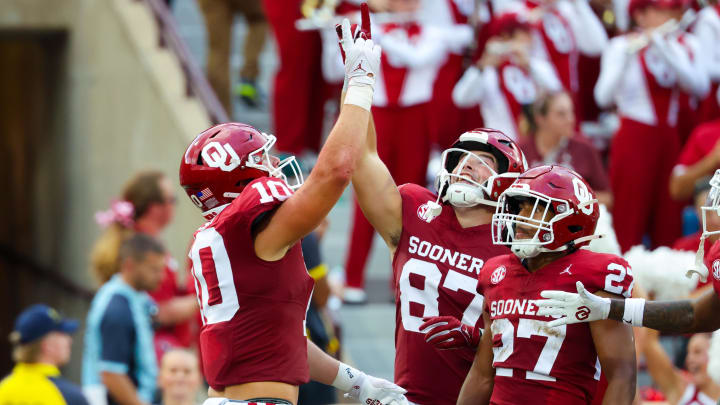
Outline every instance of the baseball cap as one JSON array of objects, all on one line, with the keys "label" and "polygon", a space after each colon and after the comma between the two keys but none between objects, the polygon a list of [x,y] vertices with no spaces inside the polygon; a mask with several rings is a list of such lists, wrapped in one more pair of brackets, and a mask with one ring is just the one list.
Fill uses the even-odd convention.
[{"label": "baseball cap", "polygon": [[13,335],[19,336],[16,338],[20,344],[30,343],[54,331],[63,332],[69,334],[74,333],[78,327],[78,321],[73,319],[68,319],[62,318],[58,312],[49,306],[42,304],[36,304],[23,311],[15,320]]}]

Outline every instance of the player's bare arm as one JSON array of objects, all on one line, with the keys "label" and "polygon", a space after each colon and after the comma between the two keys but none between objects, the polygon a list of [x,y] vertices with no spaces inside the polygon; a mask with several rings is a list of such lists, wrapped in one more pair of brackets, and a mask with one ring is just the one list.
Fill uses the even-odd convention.
[{"label": "player's bare arm", "polygon": [[493,359],[492,344],[492,334],[490,331],[490,326],[491,320],[485,311],[483,315],[485,323],[485,329],[480,340],[472,366],[464,382],[459,395],[457,405],[465,405],[488,404],[492,393],[494,382],[495,370],[492,366]]},{"label": "player's bare arm", "polygon": [[[642,323],[643,326],[664,332],[679,333],[687,333],[710,332],[717,330],[720,326],[720,299],[713,291],[709,291],[702,296],[693,300],[663,301],[645,301]],[[617,299],[611,299],[610,306],[609,319],[622,322],[626,307],[625,300]]]},{"label": "player's bare arm", "polygon": [[352,180],[353,188],[359,204],[365,216],[371,224],[378,232],[393,253],[399,242],[402,229],[402,197],[388,169],[377,154],[377,143],[374,123],[371,117],[367,130],[367,137],[364,149],[361,153]]},{"label": "player's bare arm", "polygon": [[301,188],[278,208],[263,230],[256,235],[255,248],[258,257],[267,260],[276,260],[282,257],[290,246],[317,227],[327,215],[349,183],[361,147],[362,137],[369,118],[369,112],[359,107],[350,105],[344,108],[339,118],[319,156],[317,165]]},{"label": "player's bare arm", "polygon": [[[631,404],[635,398],[636,386],[636,376],[637,368],[632,326],[606,320],[601,320],[590,323],[590,328],[596,350],[604,373],[609,383],[602,404]],[[598,295],[609,297],[617,297],[617,296],[600,291]]]},{"label": "player's bare arm", "polygon": [[[377,136],[374,121],[371,114],[367,130],[365,142],[358,158],[357,165],[352,180],[354,191],[364,215],[385,241],[393,254],[398,244],[402,228],[402,197],[388,169],[377,154]],[[370,14],[363,8],[361,15],[361,25],[354,28],[353,37],[364,37],[371,38]],[[339,33],[341,54],[345,57],[346,53],[344,36]]]},{"label": "player's bare arm", "polygon": [[[290,246],[317,227],[330,211],[350,181],[364,143],[370,114],[370,105],[374,88],[375,72],[379,69],[380,49],[369,40],[359,38],[353,43],[345,44],[346,54],[346,75],[348,79],[348,90],[340,116],[321,151],[315,168],[303,186],[276,211],[255,237],[255,251],[259,258],[271,261],[282,258]],[[349,22],[345,21],[343,25],[343,33],[346,38],[351,38]]]}]

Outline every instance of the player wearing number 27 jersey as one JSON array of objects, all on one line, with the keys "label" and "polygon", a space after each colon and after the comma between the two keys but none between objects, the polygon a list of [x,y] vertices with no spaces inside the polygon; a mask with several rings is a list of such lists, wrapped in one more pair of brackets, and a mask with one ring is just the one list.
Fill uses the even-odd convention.
[{"label": "player wearing number 27 jersey", "polygon": [[610,383],[604,404],[630,404],[634,398],[635,364],[634,347],[631,328],[621,324],[601,323],[552,328],[546,324],[553,318],[538,315],[536,301],[543,289],[575,290],[576,281],[582,281],[593,290],[615,296],[630,296],[633,283],[632,272],[626,261],[618,256],[596,253],[581,248],[593,238],[599,214],[597,201],[587,183],[575,172],[560,166],[543,166],[527,171],[501,195],[492,223],[493,242],[511,247],[513,253],[489,259],[481,273],[478,292],[485,296],[485,309],[488,323],[471,372],[464,386],[458,404],[483,403],[498,404],[589,404],[593,400],[602,365]]},{"label": "player wearing number 27 jersey", "polygon": [[[441,170],[437,178],[439,196],[418,185],[408,184],[397,187],[384,164],[376,154],[373,130],[369,133],[367,149],[360,159],[352,180],[358,201],[366,217],[387,243],[391,251],[396,300],[395,363],[395,382],[408,390],[407,397],[413,403],[427,405],[454,405],[463,380],[472,363],[474,349],[468,348],[465,339],[471,340],[482,311],[483,297],[476,292],[477,278],[484,262],[493,256],[507,252],[507,248],[491,244],[489,224],[497,196],[527,167],[523,154],[510,138],[498,131],[489,128],[466,132],[443,154]],[[452,346],[464,346],[457,350],[441,350]]]}]

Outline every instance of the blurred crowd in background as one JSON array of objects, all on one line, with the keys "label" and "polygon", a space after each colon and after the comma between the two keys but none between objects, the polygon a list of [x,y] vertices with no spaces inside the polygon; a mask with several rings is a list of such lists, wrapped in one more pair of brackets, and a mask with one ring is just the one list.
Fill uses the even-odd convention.
[{"label": "blurred crowd in background", "polygon": [[[556,163],[573,168],[587,180],[613,217],[613,226],[621,253],[637,245],[695,251],[699,246],[698,215],[709,189],[707,177],[720,167],[720,92],[720,5],[697,0],[494,0],[369,0],[373,15],[373,40],[382,46],[382,61],[372,109],[378,136],[378,152],[397,183],[430,184],[438,166],[439,153],[465,131],[481,127],[497,128],[519,141],[531,167]],[[202,400],[204,392],[196,351],[199,322],[194,278],[188,276],[186,258],[171,258],[159,237],[173,218],[177,191],[176,180],[158,171],[145,171],[132,176],[107,211],[98,212],[94,219],[104,231],[91,251],[91,272],[99,287],[86,318],[81,389],[59,377],[59,368],[69,360],[69,344],[78,325],[46,306],[31,306],[17,318],[11,338],[16,368],[0,385],[0,404],[14,404],[14,398],[36,394],[38,403],[146,404],[192,404]],[[308,172],[322,143],[325,119],[336,113],[344,74],[334,26],[343,16],[358,21],[359,1],[304,0],[196,0],[207,24],[206,75],[225,111],[234,112],[233,103],[270,112],[271,128],[258,128],[276,134],[278,150],[298,156]],[[306,265],[316,284],[307,320],[308,337],[334,356],[341,356],[338,303],[363,304],[367,300],[364,275],[374,233],[356,202],[348,237],[344,283],[333,283],[319,251],[324,226],[302,242]],[[720,389],[705,373],[709,340],[706,335],[669,341],[677,358],[669,360],[655,333],[646,333],[640,342],[655,389],[648,379],[643,394],[646,400],[666,399],[676,404],[687,380],[720,396]],[[231,78],[231,36],[236,16],[244,19],[247,27],[240,78]],[[259,59],[266,42],[276,43],[278,66],[271,88],[261,86]],[[300,405],[336,403],[335,391],[321,384],[302,386]]]}]

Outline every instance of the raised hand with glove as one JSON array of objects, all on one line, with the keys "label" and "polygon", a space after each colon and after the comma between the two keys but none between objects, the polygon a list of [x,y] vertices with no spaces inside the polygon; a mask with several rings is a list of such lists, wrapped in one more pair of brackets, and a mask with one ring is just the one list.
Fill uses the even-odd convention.
[{"label": "raised hand with glove", "polygon": [[476,349],[479,344],[482,333],[482,329],[464,324],[452,316],[423,317],[424,322],[420,327],[420,331],[425,334],[425,339],[427,343],[431,344],[439,349],[450,349],[467,348]]},{"label": "raised hand with glove", "polygon": [[381,51],[380,46],[374,44],[372,40],[360,37],[353,41],[350,31],[350,23],[346,18],[342,25],[343,36],[342,45],[346,55],[345,66],[345,81],[346,95],[344,104],[356,105],[369,111],[371,106],[376,76],[380,66]]},{"label": "raised hand with glove", "polygon": [[[359,38],[372,39],[370,15],[367,3],[363,3],[361,6],[361,21],[360,25],[356,24],[352,24],[350,28],[351,37],[353,42]],[[338,39],[338,43],[343,63],[345,63],[346,57],[344,46],[343,26],[339,23],[335,28]]]}]

